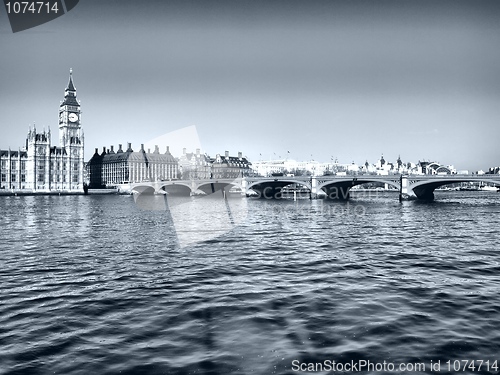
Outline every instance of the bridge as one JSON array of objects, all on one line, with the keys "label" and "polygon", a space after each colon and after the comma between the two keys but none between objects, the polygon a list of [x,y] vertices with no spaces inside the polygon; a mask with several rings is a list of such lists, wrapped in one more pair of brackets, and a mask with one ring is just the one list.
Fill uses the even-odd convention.
[{"label": "bridge", "polygon": [[236,188],[242,195],[247,195],[252,191],[258,198],[271,199],[282,199],[284,187],[299,188],[308,191],[310,198],[316,198],[324,196],[328,199],[339,200],[348,200],[350,196],[350,190],[355,186],[370,183],[382,183],[387,187],[391,187],[398,191],[400,200],[413,197],[423,200],[433,200],[435,189],[446,185],[465,182],[488,183],[500,187],[500,175],[367,175],[298,176],[294,177],[284,176],[262,177],[246,177],[218,179],[190,180],[176,180],[133,183],[118,185],[119,190],[138,193],[191,195],[204,194],[209,195],[220,191],[222,196],[226,196],[230,189]]},{"label": "bridge", "polygon": [[140,193],[169,194],[180,195],[211,194],[217,191],[227,192],[232,188],[236,188],[243,192],[247,191],[243,189],[244,179],[240,178],[220,178],[222,179],[178,180],[159,181],[149,182],[146,181],[142,182],[122,184],[118,186],[119,190]]}]

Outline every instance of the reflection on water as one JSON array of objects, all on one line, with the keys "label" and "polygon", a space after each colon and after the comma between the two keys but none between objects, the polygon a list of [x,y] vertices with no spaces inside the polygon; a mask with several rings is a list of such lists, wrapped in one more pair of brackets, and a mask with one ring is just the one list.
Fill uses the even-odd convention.
[{"label": "reflection on water", "polygon": [[[6,207],[2,211],[4,214],[3,221],[5,226],[8,226],[14,235],[10,240],[15,244],[21,243],[28,248],[35,246],[40,240],[40,234],[48,235],[65,242],[73,236],[83,236],[88,235],[91,229],[91,214],[92,206],[78,196],[6,196],[2,198],[2,205]],[[47,228],[54,227],[54,231],[47,231]]]},{"label": "reflection on water", "polygon": [[171,195],[137,194],[134,195],[134,200],[136,204],[141,210],[148,211],[162,211],[166,212],[174,226],[179,245],[183,247],[197,243],[214,239],[230,231],[245,220],[248,211],[247,200],[240,197],[228,197],[226,198],[218,192],[212,195],[199,197],[187,197]]}]

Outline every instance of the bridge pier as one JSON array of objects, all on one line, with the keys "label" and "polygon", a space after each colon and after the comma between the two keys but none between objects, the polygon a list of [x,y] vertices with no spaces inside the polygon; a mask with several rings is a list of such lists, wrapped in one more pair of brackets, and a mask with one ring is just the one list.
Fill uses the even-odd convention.
[{"label": "bridge pier", "polygon": [[400,185],[399,200],[401,203],[403,199],[408,196],[408,180],[406,176],[401,176],[400,179]]},{"label": "bridge pier", "polygon": [[248,182],[246,178],[243,178],[241,184],[241,194],[244,198],[247,194],[248,190]]},{"label": "bridge pier", "polygon": [[408,178],[408,176],[403,176],[403,174],[400,178],[399,196],[399,200],[400,202],[404,200],[413,199],[417,198],[416,194],[410,186],[410,182]]},{"label": "bridge pier", "polygon": [[311,179],[311,187],[309,199],[316,199],[318,196],[318,182],[316,177],[314,175]]}]

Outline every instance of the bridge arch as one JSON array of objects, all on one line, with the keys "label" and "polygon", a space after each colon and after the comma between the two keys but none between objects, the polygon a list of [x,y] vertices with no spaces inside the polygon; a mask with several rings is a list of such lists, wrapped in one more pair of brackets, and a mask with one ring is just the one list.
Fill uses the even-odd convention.
[{"label": "bridge arch", "polygon": [[189,196],[193,192],[191,184],[189,182],[171,181],[166,181],[159,183],[156,185],[157,189],[157,191],[163,190],[164,191],[168,194],[175,195],[182,195]]},{"label": "bridge arch", "polygon": [[234,187],[242,189],[241,181],[233,180],[212,180],[208,181],[198,182],[194,187],[194,191],[199,190],[203,192],[208,195],[212,194],[219,190],[223,191],[227,193],[230,189]]},{"label": "bridge arch", "polygon": [[289,186],[287,185],[297,184],[305,186],[307,188],[311,189],[312,187],[310,182],[305,180],[283,179],[277,179],[269,178],[267,179],[260,179],[260,180],[249,183],[247,186],[248,189],[252,189],[254,186],[266,183],[280,183],[278,184],[284,183],[283,187],[284,186]]},{"label": "bridge arch", "polygon": [[302,186],[312,192],[312,185],[310,179],[306,179],[280,178],[271,178],[261,178],[256,181],[252,181],[248,183],[247,187],[247,191],[252,190],[257,193],[259,198],[270,199],[282,199],[282,189],[287,186],[292,185],[298,185]]},{"label": "bridge arch", "polygon": [[322,189],[329,199],[342,200],[348,200],[350,197],[350,190],[352,187],[368,183],[383,183],[393,187],[399,190],[400,188],[400,184],[399,177],[394,179],[386,178],[379,178],[360,175],[362,176],[331,180],[320,180],[317,186],[318,193]]},{"label": "bridge arch", "polygon": [[179,180],[175,181],[163,181],[156,183],[157,188],[160,189],[166,186],[170,186],[179,185],[185,186],[189,188],[191,188],[191,184],[188,182],[186,182]]},{"label": "bridge arch", "polygon": [[495,186],[500,186],[500,176],[497,178],[468,178],[464,176],[460,178],[455,177],[453,178],[445,178],[437,180],[426,180],[410,181],[409,188],[416,195],[418,199],[427,200],[434,200],[434,190],[442,186],[458,183],[467,182],[477,182],[492,183],[497,185]]}]

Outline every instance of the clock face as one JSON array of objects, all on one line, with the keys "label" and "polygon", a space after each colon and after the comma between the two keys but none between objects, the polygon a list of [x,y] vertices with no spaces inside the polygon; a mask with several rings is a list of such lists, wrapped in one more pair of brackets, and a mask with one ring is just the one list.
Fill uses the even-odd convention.
[{"label": "clock face", "polygon": [[38,147],[38,153],[41,155],[45,154],[44,153],[44,148],[42,147]]},{"label": "clock face", "polygon": [[78,150],[77,149],[73,149],[73,155],[77,156],[76,155],[78,154]]},{"label": "clock face", "polygon": [[74,113],[70,113],[68,117],[68,119],[72,122],[76,122],[78,119],[78,115],[77,115]]}]

